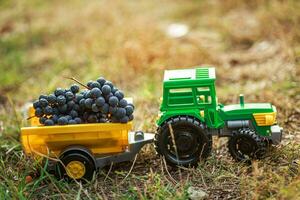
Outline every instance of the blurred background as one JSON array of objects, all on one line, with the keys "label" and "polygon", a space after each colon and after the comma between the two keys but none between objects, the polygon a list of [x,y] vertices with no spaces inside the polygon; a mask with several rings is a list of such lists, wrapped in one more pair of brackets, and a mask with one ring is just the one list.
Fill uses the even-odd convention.
[{"label": "blurred background", "polygon": [[[63,77],[74,77],[85,83],[100,76],[107,78],[124,91],[127,96],[133,96],[136,107],[134,124],[136,129],[155,132],[155,121],[159,107],[162,85],[163,70],[167,69],[188,68],[196,66],[215,66],[217,74],[217,93],[220,103],[237,103],[239,93],[245,93],[245,102],[271,102],[278,107],[278,121],[286,129],[284,145],[290,144],[289,149],[281,148],[286,160],[278,163],[291,162],[299,149],[300,134],[300,20],[300,3],[296,0],[199,0],[172,0],[110,1],[100,0],[83,1],[75,0],[71,1],[3,0],[0,3],[0,144],[3,170],[16,165],[17,161],[6,152],[12,148],[16,155],[24,159],[18,140],[20,126],[25,123],[20,111],[25,103],[33,100],[43,93],[50,93],[57,87],[69,87],[73,82]],[[291,192],[281,193],[284,187],[290,184],[300,187],[299,173],[295,182],[293,178],[280,181],[269,177],[262,183],[266,188],[255,184],[250,187],[254,193],[243,193],[238,185],[244,180],[242,176],[232,187],[238,196],[254,198],[258,196],[287,198]],[[215,145],[215,157],[226,146],[223,140],[217,139]],[[223,193],[215,193],[214,185],[206,184],[210,197],[222,197]],[[22,177],[23,170],[32,165],[22,163],[20,167],[17,177]],[[144,153],[145,157],[156,158],[150,146]],[[11,186],[2,185],[0,189],[14,190],[17,183],[13,182]],[[0,180],[10,180],[9,175],[5,174]],[[145,191],[147,197],[148,191],[145,186],[141,186]],[[292,194],[296,194],[292,187]],[[245,175],[245,180],[249,178]]]}]

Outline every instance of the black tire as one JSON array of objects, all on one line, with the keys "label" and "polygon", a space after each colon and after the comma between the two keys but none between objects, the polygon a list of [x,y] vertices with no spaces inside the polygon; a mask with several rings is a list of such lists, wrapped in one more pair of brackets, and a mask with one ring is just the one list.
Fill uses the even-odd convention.
[{"label": "black tire", "polygon": [[229,139],[228,144],[228,146],[229,152],[233,158],[237,161],[242,162],[249,162],[253,159],[260,159],[264,157],[267,151],[267,143],[263,138],[258,135],[257,135],[255,131],[248,128],[242,128],[244,129],[240,129]]},{"label": "black tire", "polygon": [[[68,151],[64,153],[64,154],[60,156],[60,161],[62,162],[57,162],[56,169],[56,175],[59,179],[64,178],[70,180],[84,181],[88,181],[92,180],[96,168],[93,160],[90,155],[82,151],[78,150],[79,151],[73,150],[72,151]],[[84,172],[78,177],[74,176],[73,177],[71,172],[68,173],[66,170],[71,163],[76,163],[80,165],[82,168],[84,165]]]},{"label": "black tire", "polygon": [[[206,126],[202,123],[196,119],[191,117],[185,116],[180,116],[169,119],[165,123],[160,127],[159,127],[154,140],[155,148],[158,154],[164,157],[167,163],[172,166],[196,166],[201,158],[201,160],[207,158],[210,154],[212,146],[212,139],[211,135],[207,134]],[[169,123],[173,129],[174,139],[172,139],[172,135],[170,132]],[[172,145],[174,140],[176,145]]]}]

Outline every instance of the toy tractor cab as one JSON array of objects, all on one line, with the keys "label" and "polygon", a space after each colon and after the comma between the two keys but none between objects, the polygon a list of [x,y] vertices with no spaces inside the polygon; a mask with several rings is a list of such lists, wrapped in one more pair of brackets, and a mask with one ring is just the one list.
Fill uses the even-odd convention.
[{"label": "toy tractor cab", "polygon": [[159,118],[157,122],[158,130],[155,139],[155,145],[157,152],[163,156],[169,164],[186,166],[198,164],[199,158],[206,158],[211,152],[213,135],[230,137],[228,144],[229,151],[233,158],[239,161],[243,161],[255,158],[261,158],[266,152],[268,143],[278,144],[281,140],[282,130],[276,123],[276,109],[273,105],[266,103],[245,104],[242,95],[239,104],[225,106],[218,104],[216,95],[215,84],[215,68],[197,68],[193,69],[169,70],[165,71],[163,87],[163,99],[161,104]]}]

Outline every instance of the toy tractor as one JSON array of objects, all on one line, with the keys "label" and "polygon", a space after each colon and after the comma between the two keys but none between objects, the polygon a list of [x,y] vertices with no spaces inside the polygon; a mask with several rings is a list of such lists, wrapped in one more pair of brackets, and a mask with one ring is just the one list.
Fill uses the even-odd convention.
[{"label": "toy tractor", "polygon": [[229,137],[228,146],[231,156],[238,161],[248,161],[251,159],[258,159],[264,156],[269,144],[277,144],[281,141],[282,133],[282,129],[277,125],[276,118],[276,107],[268,103],[244,103],[244,98],[242,94],[240,97],[240,104],[226,105],[218,104],[215,87],[215,68],[197,68],[195,69],[171,70],[165,70],[163,86],[163,96],[159,114],[159,118],[157,122],[158,128],[154,141],[156,150],[160,155],[164,156],[168,164],[172,165],[191,166],[196,165],[200,158],[204,159],[210,154],[212,146],[212,136]]}]

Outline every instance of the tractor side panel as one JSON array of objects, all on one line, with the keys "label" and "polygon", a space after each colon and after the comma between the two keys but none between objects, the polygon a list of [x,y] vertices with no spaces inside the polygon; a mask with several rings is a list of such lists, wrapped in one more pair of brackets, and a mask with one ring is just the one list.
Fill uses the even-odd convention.
[{"label": "tractor side panel", "polygon": [[227,121],[243,120],[247,120],[251,121],[253,127],[258,134],[262,136],[270,136],[271,132],[271,127],[269,126],[258,126],[254,118],[252,113],[241,113],[237,115],[225,115],[227,114],[223,112],[219,112],[219,115],[222,120],[226,122]]}]

